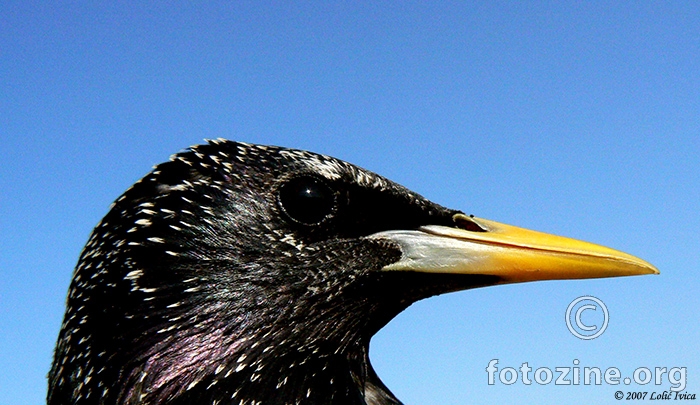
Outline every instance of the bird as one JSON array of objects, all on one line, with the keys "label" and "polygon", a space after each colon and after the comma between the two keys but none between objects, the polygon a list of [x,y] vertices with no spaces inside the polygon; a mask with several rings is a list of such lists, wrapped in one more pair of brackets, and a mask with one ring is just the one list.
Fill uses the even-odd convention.
[{"label": "bird", "polygon": [[377,375],[369,360],[369,340],[389,321],[416,301],[450,292],[518,282],[656,274],[659,270],[642,259],[602,246],[507,225],[443,207],[383,177],[339,159],[301,150],[215,139],[176,153],[151,171],[119,197],[93,231],[81,253],[69,288],[65,313],[48,378],[47,405],[170,404],[220,405],[229,404],[348,404],[380,405],[401,403]]}]

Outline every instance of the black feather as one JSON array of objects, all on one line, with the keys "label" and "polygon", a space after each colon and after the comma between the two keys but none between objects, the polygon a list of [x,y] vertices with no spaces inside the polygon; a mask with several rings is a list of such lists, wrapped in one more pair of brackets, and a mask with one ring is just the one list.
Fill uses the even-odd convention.
[{"label": "black feather", "polygon": [[159,165],[118,199],[94,231],[82,253],[70,287],[66,314],[59,336],[49,380],[48,404],[395,404],[400,403],[379,380],[368,361],[370,337],[411,303],[435,294],[493,283],[490,278],[378,271],[401,257],[398,245],[364,237],[383,230],[414,229],[425,224],[453,225],[453,212],[379,176],[339,160],[307,152],[217,140],[173,156],[170,161]]}]

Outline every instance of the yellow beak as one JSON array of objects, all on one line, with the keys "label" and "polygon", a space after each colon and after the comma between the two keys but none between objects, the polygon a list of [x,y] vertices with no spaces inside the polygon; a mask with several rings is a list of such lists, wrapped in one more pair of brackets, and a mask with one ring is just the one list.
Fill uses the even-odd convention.
[{"label": "yellow beak", "polygon": [[488,275],[499,277],[499,284],[541,280],[594,278],[652,274],[659,274],[658,270],[648,262],[628,254],[595,244],[525,229],[456,213],[453,220],[460,227],[424,226],[415,231],[389,231],[376,234],[371,237],[389,239],[399,244],[403,253],[401,260],[383,268],[384,271],[410,271],[434,273]]}]

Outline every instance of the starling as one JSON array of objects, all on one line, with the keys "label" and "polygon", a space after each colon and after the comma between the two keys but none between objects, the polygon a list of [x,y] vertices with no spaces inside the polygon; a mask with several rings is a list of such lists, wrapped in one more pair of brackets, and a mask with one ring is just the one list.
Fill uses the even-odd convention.
[{"label": "starling", "polygon": [[475,217],[440,206],[383,177],[337,159],[300,150],[216,140],[185,150],[158,166],[119,197],[93,232],[82,252],[70,286],[65,317],[59,335],[49,379],[48,405],[177,404],[213,405],[236,404],[401,404],[374,372],[368,357],[370,338],[396,315],[418,300],[443,293],[493,285],[537,280],[605,277],[659,273],[651,264],[624,253],[584,242],[522,229]]}]

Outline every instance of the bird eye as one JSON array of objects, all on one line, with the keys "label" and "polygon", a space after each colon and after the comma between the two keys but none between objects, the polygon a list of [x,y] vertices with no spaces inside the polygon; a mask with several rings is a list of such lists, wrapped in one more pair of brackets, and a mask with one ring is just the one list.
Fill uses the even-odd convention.
[{"label": "bird eye", "polygon": [[333,214],[336,203],[335,193],[326,183],[314,177],[306,176],[291,179],[280,188],[278,197],[280,206],[284,211],[293,221],[306,225],[317,225]]}]

